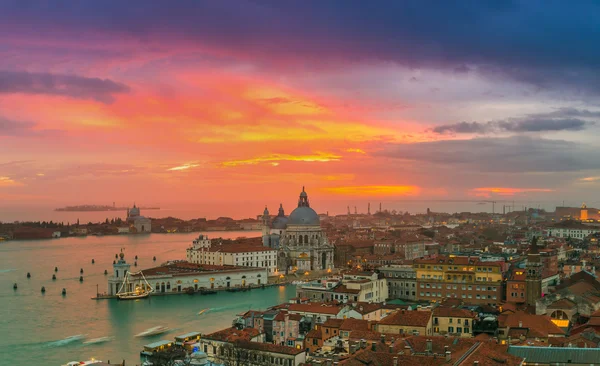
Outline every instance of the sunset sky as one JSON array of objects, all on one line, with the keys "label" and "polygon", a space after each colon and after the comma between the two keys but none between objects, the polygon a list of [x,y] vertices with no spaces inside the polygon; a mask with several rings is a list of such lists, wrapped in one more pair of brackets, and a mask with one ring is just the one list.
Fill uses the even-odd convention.
[{"label": "sunset sky", "polygon": [[600,185],[599,99],[600,89],[600,3],[595,1],[338,1],[28,1],[0,1],[0,206],[43,204],[58,206],[89,203],[196,204],[222,202],[238,210],[231,215],[259,214],[266,203],[275,210],[280,201],[292,207],[303,184],[320,210],[345,211],[346,202],[441,199],[504,199],[597,204]]}]

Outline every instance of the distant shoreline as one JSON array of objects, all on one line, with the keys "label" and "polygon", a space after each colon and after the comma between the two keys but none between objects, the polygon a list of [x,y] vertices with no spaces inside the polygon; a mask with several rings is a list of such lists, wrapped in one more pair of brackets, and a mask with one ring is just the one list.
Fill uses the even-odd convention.
[{"label": "distant shoreline", "polygon": [[[125,211],[129,209],[128,207],[102,206],[104,205],[81,205],[79,206],[69,206],[61,208],[55,208],[54,211],[63,212],[98,212],[119,211]],[[139,209],[144,210],[160,210],[160,207],[139,207]]]}]

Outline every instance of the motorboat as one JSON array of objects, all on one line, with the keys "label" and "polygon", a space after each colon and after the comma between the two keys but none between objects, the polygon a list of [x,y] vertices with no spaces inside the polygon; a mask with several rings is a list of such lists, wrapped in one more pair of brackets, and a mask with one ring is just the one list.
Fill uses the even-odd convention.
[{"label": "motorboat", "polygon": [[198,312],[198,315],[201,315],[211,309],[209,308],[205,308]]},{"label": "motorboat", "polygon": [[114,339],[114,337],[108,336],[104,337],[102,337],[90,339],[87,341],[83,342],[83,344],[88,345],[89,345],[108,342]]},{"label": "motorboat", "polygon": [[135,337],[148,337],[158,335],[169,331],[171,329],[170,328],[163,326],[157,326],[150,328],[136,335]]},{"label": "motorboat", "polygon": [[84,361],[72,361],[67,363],[67,364],[61,366],[80,366],[91,365],[99,363],[103,363],[102,362],[101,360],[90,359],[92,360]]}]

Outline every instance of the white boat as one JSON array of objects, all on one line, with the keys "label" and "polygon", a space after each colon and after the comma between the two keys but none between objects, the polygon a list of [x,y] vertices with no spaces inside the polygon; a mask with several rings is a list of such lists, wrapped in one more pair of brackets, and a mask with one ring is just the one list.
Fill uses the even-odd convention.
[{"label": "white boat", "polygon": [[86,341],[82,343],[88,345],[91,344],[95,344],[108,342],[112,340],[113,340],[114,337],[108,336],[104,337],[102,337],[90,339],[87,341]]},{"label": "white boat", "polygon": [[207,309],[203,309],[197,313],[199,314],[197,315],[201,315],[211,309],[209,308],[205,308]]},{"label": "white boat", "polygon": [[[116,294],[119,300],[131,300],[147,298],[154,290],[145,278],[142,271],[134,273],[130,272],[126,273],[124,280]],[[139,277],[135,279],[131,277]]]},{"label": "white boat", "polygon": [[150,328],[136,335],[135,337],[148,337],[164,333],[169,331],[171,329],[170,328],[162,326],[157,326]]},{"label": "white boat", "polygon": [[99,363],[103,363],[102,362],[101,360],[90,359],[92,360],[84,361],[72,361],[67,363],[67,364],[61,366],[82,366],[95,364]]}]

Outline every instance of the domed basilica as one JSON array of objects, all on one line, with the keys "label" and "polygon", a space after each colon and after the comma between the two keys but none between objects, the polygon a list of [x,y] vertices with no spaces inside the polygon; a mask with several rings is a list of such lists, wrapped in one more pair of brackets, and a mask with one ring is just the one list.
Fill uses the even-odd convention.
[{"label": "domed basilica", "polygon": [[333,247],[329,244],[326,236],[322,231],[318,214],[310,207],[308,196],[303,187],[298,200],[298,207],[293,210],[287,218],[282,205],[280,205],[278,215],[271,221],[268,209],[265,207],[262,218],[263,222],[263,244],[267,246],[278,250],[278,269],[287,273],[290,269],[297,267],[298,271],[324,270],[333,268]]}]

